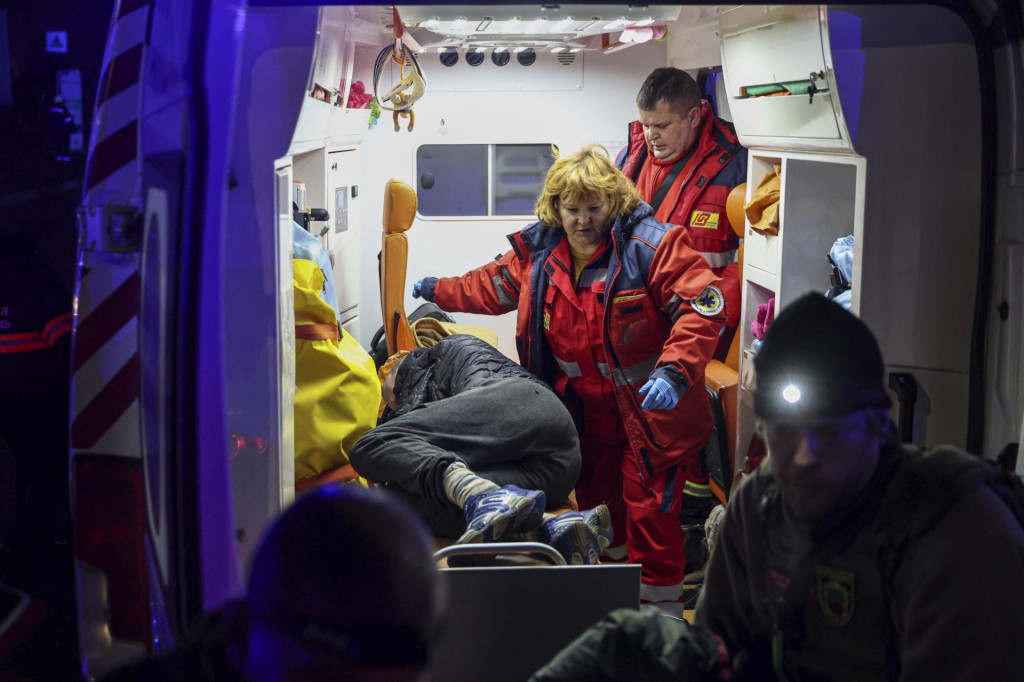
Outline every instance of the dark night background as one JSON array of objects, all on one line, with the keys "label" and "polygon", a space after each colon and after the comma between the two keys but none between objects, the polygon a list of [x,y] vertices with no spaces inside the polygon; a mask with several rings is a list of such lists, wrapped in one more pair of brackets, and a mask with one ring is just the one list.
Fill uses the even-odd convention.
[{"label": "dark night background", "polygon": [[[57,90],[57,73],[63,70],[78,70],[81,75],[83,104],[81,129],[87,146],[97,85],[100,78],[105,43],[115,0],[25,0],[20,2],[0,2],[0,9],[6,20],[6,35],[0,34],[0,208],[0,234],[29,228],[38,235],[39,248],[70,285],[73,279],[74,252],[77,235],[73,211],[80,200],[86,152],[73,152],[71,163],[55,162],[47,115],[49,99]],[[46,31],[67,31],[67,52],[63,54],[46,52]]]},{"label": "dark night background", "polygon": [[[79,204],[97,85],[101,77],[105,42],[115,1],[111,0],[26,0],[15,2],[0,0],[0,249],[11,248],[4,237],[28,231],[36,237],[37,251],[56,271],[69,290],[74,290],[77,231],[75,212]],[[0,658],[0,682],[79,680],[70,544],[52,545],[50,551],[26,556],[15,556],[0,545],[0,582],[28,593],[47,610],[30,635],[7,658]],[[70,161],[55,160],[56,149],[48,115],[51,99],[58,89],[58,71],[77,70],[81,77],[83,149],[71,153]],[[46,31],[66,31],[67,53],[47,52]],[[18,390],[9,383],[0,376],[0,390]]]}]

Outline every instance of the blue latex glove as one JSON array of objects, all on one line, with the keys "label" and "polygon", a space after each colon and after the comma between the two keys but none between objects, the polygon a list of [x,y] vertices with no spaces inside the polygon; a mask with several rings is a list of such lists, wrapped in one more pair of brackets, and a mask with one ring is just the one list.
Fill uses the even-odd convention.
[{"label": "blue latex glove", "polygon": [[643,401],[641,407],[646,410],[669,409],[673,408],[678,402],[679,396],[676,390],[670,382],[662,378],[654,378],[647,381],[639,390],[640,395],[648,394]]},{"label": "blue latex glove", "polygon": [[[424,298],[424,299],[432,302],[433,298],[432,293],[433,289],[432,285],[428,287],[424,285],[429,282],[436,282],[438,278],[429,277],[419,279],[413,286],[412,293],[413,298]],[[430,295],[427,294],[431,291]]]}]

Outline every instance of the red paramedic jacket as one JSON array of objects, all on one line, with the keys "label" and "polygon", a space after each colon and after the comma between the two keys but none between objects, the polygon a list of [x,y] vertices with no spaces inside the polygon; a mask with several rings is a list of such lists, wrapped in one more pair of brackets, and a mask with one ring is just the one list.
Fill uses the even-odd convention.
[{"label": "red paramedic jacket", "polygon": [[[631,215],[617,218],[611,229],[611,247],[604,299],[604,350],[620,414],[640,471],[652,475],[680,463],[696,464],[698,453],[708,440],[712,427],[709,398],[704,387],[704,369],[713,353],[727,313],[718,280],[700,254],[694,250],[687,232],[654,221],[650,206],[642,203]],[[551,258],[553,250],[565,237],[564,231],[536,222],[509,236],[513,249],[495,261],[459,277],[444,278],[425,284],[425,295],[444,310],[498,315],[517,309],[517,343],[521,364],[553,387],[561,372],[546,341],[544,329],[544,296],[554,277],[565,275],[572,266]],[[651,377],[663,377],[679,389],[680,401],[670,410],[642,411],[638,389]],[[590,348],[589,340],[580,338],[581,347]]]},{"label": "red paramedic jacket", "polygon": [[[747,181],[747,150],[740,145],[732,125],[717,118],[706,100],[702,102],[701,114],[704,121],[696,143],[697,147],[665,196],[653,217],[660,221],[688,228],[695,249],[703,253],[718,275],[726,265],[715,255],[724,253],[733,258],[738,245],[738,238],[731,228],[726,211],[726,201],[731,189]],[[652,165],[640,122],[634,120],[630,125],[628,146],[620,153],[617,164],[625,175],[634,181],[642,199],[651,202],[658,188],[651,186]]]}]

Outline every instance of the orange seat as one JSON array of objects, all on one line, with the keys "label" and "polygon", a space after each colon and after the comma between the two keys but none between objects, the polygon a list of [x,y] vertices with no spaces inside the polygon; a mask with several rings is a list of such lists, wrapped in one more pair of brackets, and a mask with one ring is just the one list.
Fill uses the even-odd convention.
[{"label": "orange seat", "polygon": [[[744,208],[746,193],[746,182],[732,189],[726,200],[727,215],[734,233],[742,240],[744,236],[745,224],[745,215]],[[726,359],[725,364],[737,372],[739,371],[740,340],[742,334],[738,331],[733,337]],[[744,244],[741,240],[737,252],[737,275],[740,281],[742,295],[742,279],[744,255]]]},{"label": "orange seat", "polygon": [[[733,479],[737,430],[737,407],[741,329],[736,329],[725,361],[711,360],[705,369],[705,384],[712,401],[714,428],[711,439],[705,451],[705,466],[708,471],[711,491],[722,503],[726,504]],[[746,183],[734,187],[727,198],[726,208],[729,221],[735,233],[742,239],[745,227],[744,205],[746,198]],[[744,245],[740,243],[737,253],[737,274],[742,285],[743,254]]]},{"label": "orange seat", "polygon": [[391,179],[386,182],[383,209],[383,228],[380,273],[382,316],[387,344],[388,357],[401,350],[411,350],[417,347],[416,337],[410,325],[404,310],[408,245],[405,233],[412,225],[417,209],[417,197],[412,187],[402,181]]}]

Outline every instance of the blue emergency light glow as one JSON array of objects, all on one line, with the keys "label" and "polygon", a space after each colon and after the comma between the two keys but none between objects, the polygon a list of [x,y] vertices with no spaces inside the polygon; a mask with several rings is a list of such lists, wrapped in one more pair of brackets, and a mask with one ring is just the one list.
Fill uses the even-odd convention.
[{"label": "blue emergency light glow", "polygon": [[782,392],[783,397],[789,404],[794,404],[800,400],[801,396],[801,392],[797,386],[790,384],[785,387]]}]

